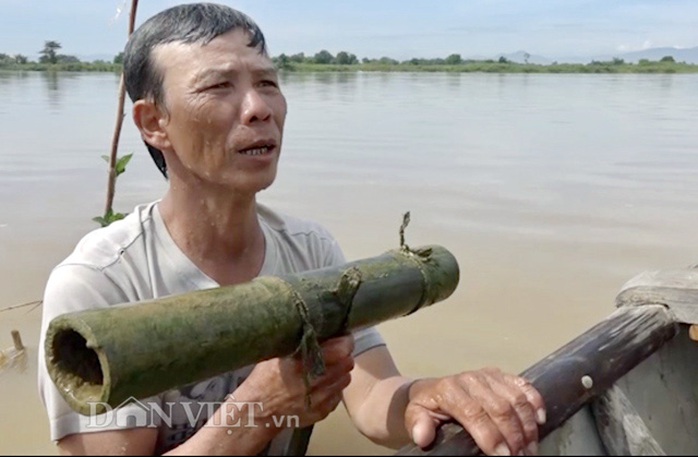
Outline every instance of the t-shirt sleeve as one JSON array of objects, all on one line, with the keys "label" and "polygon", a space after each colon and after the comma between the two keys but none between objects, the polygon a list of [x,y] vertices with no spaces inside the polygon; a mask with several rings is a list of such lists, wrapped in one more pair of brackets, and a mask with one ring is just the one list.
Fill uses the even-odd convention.
[{"label": "t-shirt sleeve", "polygon": [[56,441],[70,434],[130,428],[142,423],[142,417],[145,413],[144,406],[155,403],[159,406],[158,396],[144,399],[139,403],[132,403],[120,408],[108,408],[106,413],[93,416],[82,415],[72,410],[59,392],[48,373],[45,358],[45,334],[51,320],[65,313],[105,307],[128,301],[120,288],[98,269],[83,265],[68,265],[57,266],[49,276],[44,293],[40,341],[38,351],[38,380],[39,394],[48,414],[51,440]]},{"label": "t-shirt sleeve", "polygon": [[[382,336],[378,331],[376,327],[374,326],[353,331],[355,342],[355,347],[353,355],[355,357],[377,346],[385,346],[386,344]],[[325,267],[340,265],[347,263],[345,256],[339,244],[335,239],[332,239],[325,257]]]}]

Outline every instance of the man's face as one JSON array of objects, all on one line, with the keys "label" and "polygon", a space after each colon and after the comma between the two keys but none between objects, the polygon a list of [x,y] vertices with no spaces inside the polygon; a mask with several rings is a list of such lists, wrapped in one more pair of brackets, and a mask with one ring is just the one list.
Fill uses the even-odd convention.
[{"label": "man's face", "polygon": [[279,87],[278,75],[270,59],[256,49],[248,46],[249,36],[241,29],[219,36],[206,45],[171,43],[158,48],[154,54],[155,65],[163,76],[163,99],[168,116],[159,123],[166,133],[170,147],[163,149],[171,173],[204,185],[211,184],[243,194],[253,194],[271,185],[275,178],[287,108],[285,99]]}]

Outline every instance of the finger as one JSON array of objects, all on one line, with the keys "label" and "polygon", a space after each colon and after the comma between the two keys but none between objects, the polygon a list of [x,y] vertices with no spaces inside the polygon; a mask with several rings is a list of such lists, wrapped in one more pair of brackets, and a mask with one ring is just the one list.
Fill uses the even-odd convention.
[{"label": "finger", "polygon": [[335,409],[342,400],[342,392],[350,383],[351,379],[351,375],[347,374],[334,382],[321,388],[315,389],[311,392],[311,406],[320,416],[324,417]]},{"label": "finger", "polygon": [[525,443],[525,448],[528,455],[537,455],[538,451],[538,425],[536,419],[535,406],[530,403],[529,398],[525,393],[520,384],[515,376],[506,374],[499,377],[488,378],[488,381],[495,393],[500,395],[509,401],[517,415],[523,431]]},{"label": "finger", "polygon": [[518,376],[514,376],[514,381],[523,391],[531,404],[535,410],[536,420],[539,425],[543,425],[546,421],[546,411],[545,402],[539,391],[525,378]]},{"label": "finger", "polygon": [[313,395],[317,396],[319,402],[324,402],[335,397],[335,396],[339,395],[341,400],[342,393],[345,388],[350,384],[351,380],[351,374],[347,374],[337,379],[333,382],[329,384],[313,389]]},{"label": "finger", "polygon": [[304,369],[303,361],[300,354],[295,354],[290,356],[281,358],[279,360],[279,369],[283,372],[288,369],[291,373],[302,373]]},{"label": "finger", "polygon": [[[354,348],[354,339],[353,335],[343,335],[343,336],[332,338],[325,341],[321,344],[321,352],[326,369],[335,364],[343,364],[347,363],[347,358],[351,358]],[[298,352],[286,358],[287,363],[293,363],[292,371],[296,373],[304,373],[305,367],[299,350]]]},{"label": "finger", "polygon": [[512,455],[522,455],[526,450],[527,441],[523,424],[520,419],[518,412],[508,397],[507,393],[498,391],[497,384],[499,379],[503,379],[502,373],[494,376],[482,375],[477,377],[477,382],[471,383],[468,387],[470,393],[486,412],[495,427],[497,427]]},{"label": "finger", "polygon": [[319,388],[323,388],[334,383],[337,380],[343,376],[348,375],[354,369],[354,359],[351,355],[334,364],[326,366],[326,370],[323,375],[311,380],[310,386],[314,389]]},{"label": "finger", "polygon": [[350,334],[330,339],[326,341],[321,345],[322,349],[322,354],[325,364],[330,364],[347,357],[353,353],[354,347],[354,336]]},{"label": "finger", "polygon": [[[329,363],[333,363],[335,360],[343,358],[353,353],[354,347],[354,338],[353,334],[347,334],[325,340],[324,342],[320,343],[321,354],[326,364]],[[297,360],[301,360],[302,356],[299,351],[288,357]]]},{"label": "finger", "polygon": [[[487,455],[512,455],[507,440],[501,430],[507,428],[502,426],[502,420],[493,409],[499,407],[492,405],[492,400],[488,400],[482,392],[486,390],[479,375],[474,374],[468,374],[466,379],[452,377],[443,379],[438,389],[442,394],[434,397],[436,408],[427,408],[433,410],[440,410],[454,418],[466,429],[480,449]],[[520,441],[523,442],[523,434],[520,434]],[[495,417],[500,422],[495,423]],[[508,402],[504,402],[508,407]]]},{"label": "finger", "polygon": [[413,442],[421,448],[425,448],[432,443],[436,435],[436,428],[440,422],[431,417],[429,410],[420,405],[410,405],[406,411],[405,418],[406,429],[407,429]]}]

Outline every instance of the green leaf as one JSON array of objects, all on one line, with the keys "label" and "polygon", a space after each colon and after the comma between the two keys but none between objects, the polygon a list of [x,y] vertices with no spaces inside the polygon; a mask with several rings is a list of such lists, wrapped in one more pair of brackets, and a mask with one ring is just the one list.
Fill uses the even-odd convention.
[{"label": "green leaf", "polygon": [[114,222],[118,220],[125,218],[126,214],[122,213],[113,213],[108,219],[108,221],[109,223]]},{"label": "green leaf", "polygon": [[126,217],[127,214],[121,213],[114,213],[112,209],[109,209],[104,216],[98,216],[91,219],[98,223],[103,227],[105,227],[109,225],[113,222],[120,220]]},{"label": "green leaf", "polygon": [[118,176],[124,172],[125,172],[126,166],[131,159],[133,155],[133,153],[132,153],[119,158],[118,160],[115,167],[116,172],[116,176]]}]

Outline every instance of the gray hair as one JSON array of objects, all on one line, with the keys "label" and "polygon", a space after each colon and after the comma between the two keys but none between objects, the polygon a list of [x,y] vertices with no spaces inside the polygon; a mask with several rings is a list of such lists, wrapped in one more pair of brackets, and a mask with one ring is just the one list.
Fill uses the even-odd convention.
[{"label": "gray hair", "polygon": [[[251,37],[248,46],[259,49],[260,54],[266,54],[266,43],[262,31],[252,19],[243,13],[227,6],[209,3],[196,3],[179,5],[165,10],[148,19],[129,38],[124,51],[123,71],[126,90],[132,102],[142,99],[151,99],[157,104],[163,104],[162,84],[164,75],[155,67],[152,57],[152,52],[157,46],[174,42],[207,44],[216,37],[241,27]],[[167,178],[167,168],[162,151],[146,143],[146,147],[161,173]]]}]

